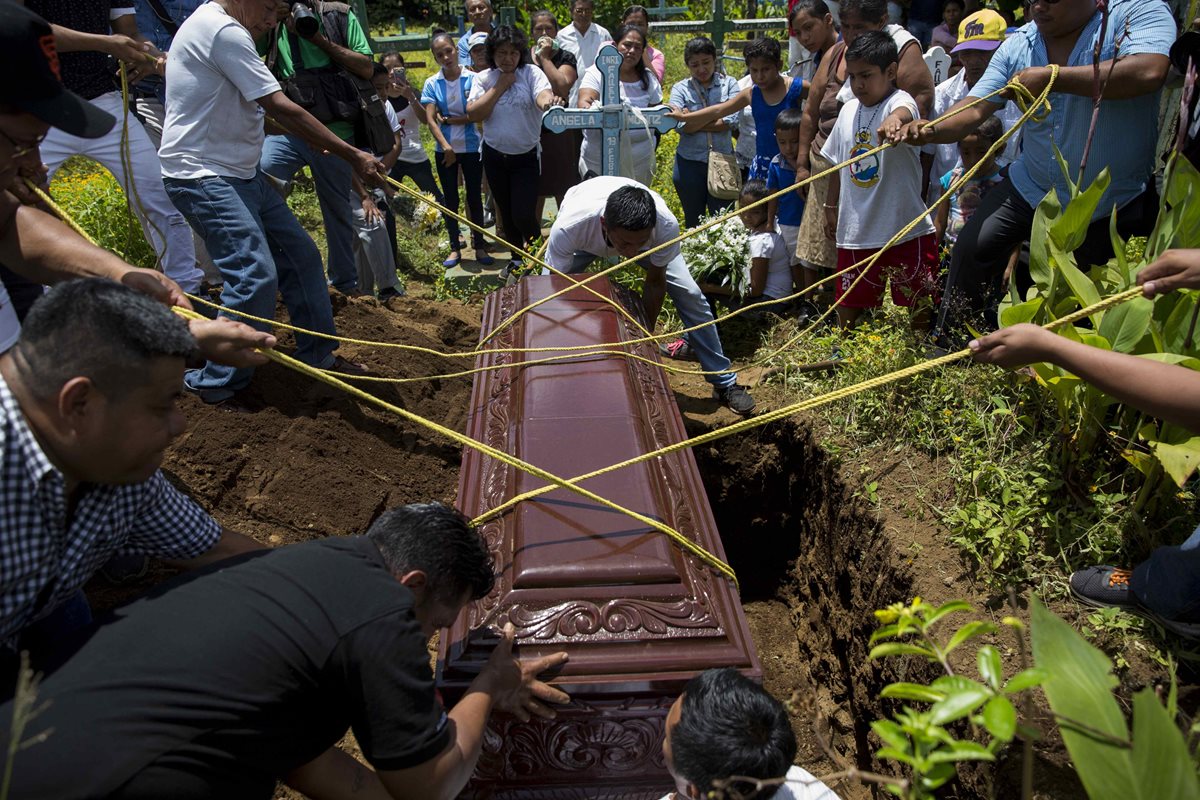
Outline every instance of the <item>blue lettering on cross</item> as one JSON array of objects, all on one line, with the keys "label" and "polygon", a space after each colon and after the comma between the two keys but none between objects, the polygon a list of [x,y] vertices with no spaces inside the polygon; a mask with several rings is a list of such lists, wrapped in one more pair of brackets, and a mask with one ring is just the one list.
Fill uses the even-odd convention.
[{"label": "blue lettering on cross", "polygon": [[[620,139],[622,130],[641,128],[643,123],[623,107],[620,95],[620,68],[623,58],[614,45],[606,44],[600,51],[595,62],[601,73],[601,104],[588,109],[572,109],[553,107],[543,114],[543,126],[552,132],[561,133],[569,129],[600,129],[603,134],[602,174],[615,176],[620,174]],[[659,105],[639,111],[650,127],[664,133],[676,129],[677,121],[665,116],[670,110],[669,106]]]}]

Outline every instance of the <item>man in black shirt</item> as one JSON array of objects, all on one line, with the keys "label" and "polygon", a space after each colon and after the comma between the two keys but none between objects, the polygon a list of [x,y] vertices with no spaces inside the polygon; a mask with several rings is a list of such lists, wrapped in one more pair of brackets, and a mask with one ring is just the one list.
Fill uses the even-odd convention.
[{"label": "man in black shirt", "polygon": [[[375,798],[453,798],[472,775],[489,714],[495,707],[521,716],[555,714],[544,702],[567,702],[566,695],[535,679],[538,673],[567,660],[563,652],[523,663],[511,657],[513,630],[508,626],[492,658],[460,702],[447,714],[435,692],[426,639],[440,627],[448,626],[470,599],[484,596],[493,586],[493,564],[482,539],[460,513],[438,503],[397,507],[379,517],[365,537],[334,538],[251,555],[170,582],[115,614],[85,636],[72,657],[43,680],[37,701],[50,703],[25,731],[25,738],[53,732],[20,754],[13,773],[13,797],[270,798],[277,778],[312,797],[333,797],[360,790]],[[333,745],[351,728],[374,773]],[[0,708],[0,719],[12,714],[12,702]]]}]

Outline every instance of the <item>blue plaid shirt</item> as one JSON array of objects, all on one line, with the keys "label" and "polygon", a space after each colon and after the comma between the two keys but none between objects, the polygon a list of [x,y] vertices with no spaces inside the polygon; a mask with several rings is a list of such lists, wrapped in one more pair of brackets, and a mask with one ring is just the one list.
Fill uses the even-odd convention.
[{"label": "blue plaid shirt", "polygon": [[[1103,101],[1083,183],[1085,187],[1107,166],[1113,179],[1097,210],[1094,219],[1104,218],[1142,193],[1155,167],[1159,109],[1159,91],[1132,98]],[[1027,122],[1022,131],[1022,155],[1011,165],[1009,175],[1022,197],[1035,208],[1053,187],[1064,205],[1069,197],[1065,179],[1053,149],[1057,145],[1071,171],[1072,180],[1077,176],[1092,115],[1092,97],[1055,93],[1050,96],[1052,111],[1044,122]],[[1161,0],[1110,0],[1111,15],[1101,51],[1101,61],[1114,58],[1116,36],[1129,32],[1120,45],[1120,57],[1151,53],[1166,56],[1177,35],[1172,13]],[[979,98],[999,89],[1024,68],[1049,65],[1045,44],[1034,22],[1021,27],[998,48],[984,74],[969,93]],[[1097,11],[1081,32],[1066,66],[1091,66],[1102,17]],[[1005,101],[996,97],[993,101],[1002,106]]]},{"label": "blue plaid shirt", "polygon": [[19,632],[66,601],[117,551],[148,554],[170,559],[192,559],[212,549],[222,533],[219,524],[196,504],[171,486],[159,470],[144,483],[125,485],[92,485],[84,488],[68,521],[65,477],[50,461],[31,431],[7,383],[0,377],[0,598],[0,645],[12,648]]}]

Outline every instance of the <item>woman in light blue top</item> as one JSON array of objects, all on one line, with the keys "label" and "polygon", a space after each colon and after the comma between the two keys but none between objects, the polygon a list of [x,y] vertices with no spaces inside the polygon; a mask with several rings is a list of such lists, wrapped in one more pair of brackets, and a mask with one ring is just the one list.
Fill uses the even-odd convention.
[{"label": "woman in light blue top", "polygon": [[[435,31],[431,40],[431,51],[441,69],[425,81],[421,98],[430,129],[436,142],[436,167],[448,208],[457,214],[459,210],[458,176],[462,173],[469,218],[477,225],[483,226],[483,209],[481,197],[482,167],[480,152],[481,138],[477,125],[468,119],[466,107],[475,73],[462,68],[457,61],[455,47],[446,31]],[[458,223],[449,217],[446,224],[450,230],[450,256],[443,264],[448,267],[456,266],[461,260],[461,242]],[[494,263],[483,235],[473,231],[473,243],[477,262],[486,266]]]},{"label": "woman in light blue top", "polygon": [[[715,214],[728,208],[733,201],[718,199],[707,192],[707,167],[710,149],[729,154],[733,151],[730,130],[737,125],[737,113],[705,124],[685,124],[680,133],[672,177],[684,212],[686,228],[696,227],[702,214]],[[677,110],[693,111],[724,102],[739,93],[738,81],[718,70],[715,44],[707,37],[695,37],[685,45],[684,58],[691,77],[674,85],[670,94],[670,105]]]}]

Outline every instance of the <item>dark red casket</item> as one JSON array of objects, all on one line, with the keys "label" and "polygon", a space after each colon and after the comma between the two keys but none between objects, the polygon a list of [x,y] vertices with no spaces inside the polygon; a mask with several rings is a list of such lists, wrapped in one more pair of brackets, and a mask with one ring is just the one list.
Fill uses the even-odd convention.
[{"label": "dark red casket", "polygon": [[[456,701],[487,659],[498,629],[511,620],[517,628],[518,654],[529,658],[565,649],[571,658],[554,682],[573,696],[573,705],[560,710],[556,720],[524,723],[503,715],[493,719],[476,776],[463,796],[476,798],[659,798],[672,787],[663,763],[661,745],[665,713],[690,677],[708,667],[733,666],[758,679],[762,673],[733,584],[681,550],[662,534],[566,490],[556,489],[481,526],[500,573],[493,593],[468,607],[441,640],[437,678],[449,704]],[[652,344],[622,345],[653,363],[616,356],[596,356],[536,366],[497,369],[476,374],[468,435],[567,479],[685,439],[683,423]],[[724,560],[724,553],[692,453],[685,450],[590,480],[583,485],[602,497],[666,523]],[[599,345],[636,339],[640,334],[633,325],[584,289],[576,289],[527,313],[491,341],[493,348]],[[465,449],[457,502],[473,518],[542,482],[474,451]],[[488,333],[519,309],[572,283],[564,277],[532,277],[491,294],[484,307],[483,330]],[[638,298],[600,278],[588,285],[640,315]],[[476,365],[493,366],[562,354],[556,352],[517,354],[487,352]]]}]

